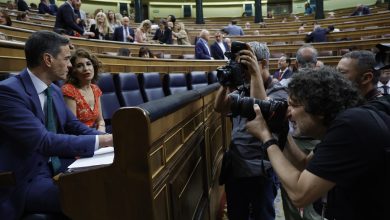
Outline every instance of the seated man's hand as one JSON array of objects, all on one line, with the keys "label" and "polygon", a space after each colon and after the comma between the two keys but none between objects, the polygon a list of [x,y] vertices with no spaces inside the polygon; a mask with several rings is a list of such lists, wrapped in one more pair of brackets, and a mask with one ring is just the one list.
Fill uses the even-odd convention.
[{"label": "seated man's hand", "polygon": [[113,146],[113,138],[112,134],[106,134],[102,135],[99,135],[99,148],[101,148],[109,146]]}]

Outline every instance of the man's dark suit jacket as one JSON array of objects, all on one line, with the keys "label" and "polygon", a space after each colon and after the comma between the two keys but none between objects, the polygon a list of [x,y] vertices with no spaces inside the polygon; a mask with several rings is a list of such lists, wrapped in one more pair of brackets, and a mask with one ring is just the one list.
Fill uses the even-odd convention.
[{"label": "man's dark suit jacket", "polygon": [[274,78],[279,80],[286,79],[290,78],[293,74],[293,73],[288,67],[287,69],[284,73],[282,77],[282,78],[279,79],[280,73],[280,69],[276,71],[273,75],[273,79]]},{"label": "man's dark suit jacket", "polygon": [[66,1],[65,3],[60,6],[58,10],[56,15],[56,19],[54,27],[54,29],[65,29],[67,34],[73,36],[75,31],[81,34],[81,36],[84,32],[84,31],[81,27],[77,25],[74,10]]},{"label": "man's dark suit jacket", "polygon": [[[34,188],[30,187],[32,180],[39,183],[48,177],[44,177],[40,174],[49,170],[48,160],[50,156],[57,156],[61,158],[75,158],[75,156],[88,157],[92,156],[94,152],[96,135],[101,133],[82,124],[67,107],[64,101],[60,88],[53,84],[53,103],[57,118],[57,133],[47,131],[45,124],[45,118],[37,91],[26,69],[18,75],[0,82],[0,171],[10,171],[14,174],[16,183],[15,185],[6,187],[0,187],[0,219],[19,219],[23,213],[27,192],[33,193],[49,187],[58,187],[53,183]],[[43,193],[42,196],[48,196]]]},{"label": "man's dark suit jacket", "polygon": [[113,38],[114,41],[126,42],[134,42],[134,30],[132,28],[128,27],[129,35],[132,36],[133,40],[127,41],[125,41],[124,37],[123,32],[124,27],[122,26],[118,27],[116,27],[114,31]]},{"label": "man's dark suit jacket", "polygon": [[211,59],[211,55],[208,50],[206,46],[201,39],[198,39],[195,46],[195,59]]},{"label": "man's dark suit jacket", "polygon": [[39,3],[38,9],[38,13],[41,14],[45,14],[47,13],[51,15],[54,15],[54,13],[51,8],[47,5],[41,2],[42,3]]},{"label": "man's dark suit jacket", "polygon": [[157,29],[153,38],[153,40],[157,40],[162,44],[172,44],[173,42],[172,35],[172,31],[170,29],[166,28],[165,30],[164,28],[164,33],[159,29]]},{"label": "man's dark suit jacket", "polygon": [[[216,60],[222,60],[224,59],[224,55],[222,50],[218,44],[219,43],[215,42],[210,46],[210,50],[212,57]],[[228,45],[224,42],[223,41],[224,48],[225,46],[225,51],[228,51]]]},{"label": "man's dark suit jacket", "polygon": [[29,9],[28,4],[23,0],[18,0],[17,3],[18,12],[19,11],[28,11]]}]

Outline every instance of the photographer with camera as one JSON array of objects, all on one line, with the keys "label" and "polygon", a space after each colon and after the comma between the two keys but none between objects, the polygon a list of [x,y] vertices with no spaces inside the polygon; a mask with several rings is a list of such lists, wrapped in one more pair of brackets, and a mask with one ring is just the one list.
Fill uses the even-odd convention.
[{"label": "photographer with camera", "polygon": [[269,71],[265,68],[268,64],[269,54],[269,50],[266,45],[256,42],[252,42],[247,44],[240,42],[232,42],[231,54],[225,54],[230,58],[228,66],[217,69],[219,81],[222,85],[219,90],[215,102],[215,111],[227,116],[231,115],[233,126],[231,136],[230,150],[225,153],[222,166],[220,180],[220,184],[225,184],[225,189],[227,201],[228,216],[230,220],[237,220],[248,219],[252,211],[252,218],[257,220],[264,219],[269,220],[275,218],[275,212],[273,204],[276,194],[275,176],[269,162],[261,149],[262,143],[256,138],[247,132],[245,126],[248,119],[237,114],[231,114],[231,94],[243,97],[249,97],[264,100],[266,97],[262,75],[262,71]]},{"label": "photographer with camera", "polygon": [[[313,152],[307,156],[301,152],[290,138],[287,147],[289,151],[279,149],[279,144],[275,141],[258,105],[254,105],[255,119],[247,123],[246,127],[248,132],[263,142],[262,148],[266,153],[285,190],[296,207],[303,207],[327,194],[327,202],[323,207],[322,211],[327,219],[334,220],[352,219],[356,220],[371,219],[385,219],[386,195],[380,192],[385,192],[385,149],[390,142],[389,128],[390,122],[390,117],[383,112],[377,110],[370,105],[358,107],[363,101],[357,90],[350,81],[333,69],[328,67],[317,69],[307,69],[294,75],[288,86],[289,104],[287,116],[293,126],[296,135],[312,137],[321,140]],[[304,166],[304,170],[297,169]]]}]

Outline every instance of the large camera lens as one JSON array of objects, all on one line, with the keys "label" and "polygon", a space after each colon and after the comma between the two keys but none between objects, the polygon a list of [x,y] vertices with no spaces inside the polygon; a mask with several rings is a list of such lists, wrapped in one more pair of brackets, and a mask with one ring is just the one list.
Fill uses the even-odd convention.
[{"label": "large camera lens", "polygon": [[286,100],[261,100],[249,97],[241,97],[237,94],[229,94],[229,98],[231,102],[231,111],[233,116],[238,115],[248,118],[248,120],[253,120],[257,114],[254,112],[253,105],[258,104],[261,110],[262,114],[268,125],[271,131],[277,133],[282,130],[284,125],[286,121],[286,114],[288,105]]},{"label": "large camera lens", "polygon": [[218,68],[217,69],[217,78],[221,85],[228,86],[239,86],[244,84],[244,73],[242,69],[240,64],[232,60],[230,60],[229,64],[224,67]]}]

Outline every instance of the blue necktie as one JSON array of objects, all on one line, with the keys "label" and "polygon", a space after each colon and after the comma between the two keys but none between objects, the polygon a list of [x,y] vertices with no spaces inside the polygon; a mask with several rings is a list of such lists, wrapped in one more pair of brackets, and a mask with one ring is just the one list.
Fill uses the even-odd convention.
[{"label": "blue necktie", "polygon": [[[56,123],[53,106],[52,92],[52,88],[50,85],[45,91],[47,97],[46,110],[46,127],[48,131],[56,133]],[[52,167],[53,173],[55,175],[57,174],[61,166],[61,162],[59,158],[57,156],[53,156],[51,157],[50,158],[50,163]]]},{"label": "blue necktie", "polygon": [[388,86],[387,85],[383,85],[382,87],[384,92],[383,93],[384,95],[388,95],[389,94],[388,91]]}]

